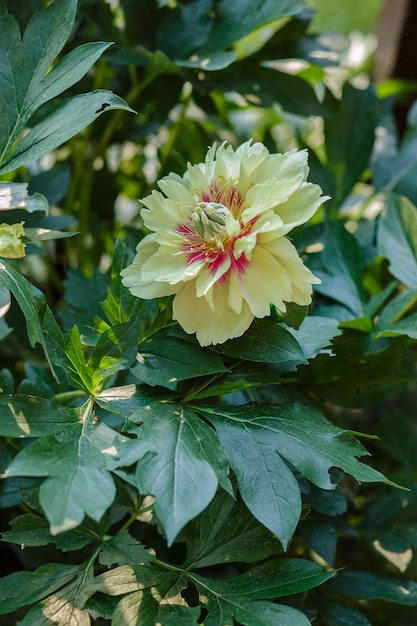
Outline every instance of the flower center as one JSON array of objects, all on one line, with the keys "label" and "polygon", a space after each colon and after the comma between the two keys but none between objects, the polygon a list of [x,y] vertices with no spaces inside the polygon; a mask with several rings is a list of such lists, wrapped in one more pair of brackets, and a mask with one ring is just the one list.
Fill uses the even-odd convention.
[{"label": "flower center", "polygon": [[200,202],[195,208],[192,215],[192,220],[196,233],[209,244],[223,250],[225,242],[230,240],[238,235],[240,231],[240,225],[228,208],[222,204],[211,202]]}]

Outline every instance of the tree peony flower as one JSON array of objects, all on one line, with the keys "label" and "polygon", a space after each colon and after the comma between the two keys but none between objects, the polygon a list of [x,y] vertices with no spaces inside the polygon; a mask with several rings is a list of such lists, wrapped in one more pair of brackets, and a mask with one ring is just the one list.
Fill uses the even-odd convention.
[{"label": "tree peony flower", "polygon": [[270,304],[285,312],[285,301],[305,305],[311,302],[312,284],[320,282],[302,262],[295,247],[285,236],[295,227],[306,222],[326,199],[319,186],[306,182],[308,172],[307,151],[293,151],[283,154],[270,154],[264,144],[248,141],[235,150],[229,145],[213,146],[209,149],[204,163],[189,165],[183,177],[172,173],[157,183],[161,191],[154,191],[142,201],[144,208],[141,213],[145,226],[151,231],[139,244],[133,263],[122,271],[123,281],[133,295],[148,299],[176,294],[173,301],[173,316],[187,333],[195,333],[201,345],[217,344],[242,335],[248,328],[255,317],[262,318],[270,314]]},{"label": "tree peony flower", "polygon": [[20,239],[26,234],[23,227],[23,222],[11,225],[4,223],[0,225],[0,257],[9,258],[19,258],[25,256],[25,246]]}]

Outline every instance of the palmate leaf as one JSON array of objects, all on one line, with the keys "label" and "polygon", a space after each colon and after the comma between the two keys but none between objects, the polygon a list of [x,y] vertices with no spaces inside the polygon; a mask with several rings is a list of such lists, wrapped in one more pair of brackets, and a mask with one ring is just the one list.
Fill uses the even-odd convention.
[{"label": "palmate leaf", "polygon": [[171,403],[154,403],[140,409],[128,419],[135,421],[143,421],[143,425],[139,427],[131,425],[128,430],[138,435],[135,441],[135,453],[139,459],[136,470],[136,484],[141,494],[152,494],[156,497],[155,511],[165,531],[169,545],[173,542],[180,530],[206,507],[213,498],[220,483],[224,489],[231,492],[226,456],[213,430],[198,417],[191,409]]},{"label": "palmate leaf", "polygon": [[[100,423],[93,423],[92,403],[88,402],[83,408],[82,422],[57,434],[45,436],[31,443],[16,456],[5,472],[5,476],[30,476],[47,477],[40,487],[40,503],[50,524],[50,531],[53,535],[77,527],[83,520],[85,515],[89,515],[93,520],[99,521],[107,508],[111,505],[115,496],[115,486],[109,471],[123,464],[130,465],[138,458],[130,446],[132,441]],[[123,446],[123,455],[118,449]]]},{"label": "palmate leaf", "polygon": [[290,406],[267,405],[249,405],[233,407],[195,407],[205,418],[212,422],[222,445],[228,454],[231,467],[236,474],[240,492],[245,503],[254,516],[278,537],[285,549],[292,536],[301,510],[301,499],[298,485],[286,462],[290,463],[314,484],[323,489],[333,489],[329,470],[336,466],[355,477],[360,482],[389,481],[379,472],[358,461],[356,457],[364,456],[368,453],[351,434],[332,425],[316,410],[304,405],[295,404]]},{"label": "palmate leaf", "polygon": [[2,68],[0,96],[0,172],[4,173],[16,168],[32,159],[36,159],[59,145],[81,130],[105,110],[116,108],[131,110],[125,102],[110,92],[100,91],[68,99],[39,123],[19,142],[18,137],[38,108],[79,81],[110,44],[102,42],[88,43],[73,50],[51,68],[54,61],[71,33],[76,14],[77,0],[54,0],[48,7],[34,15],[27,26],[22,40],[17,20],[2,8],[0,14],[0,64]]}]

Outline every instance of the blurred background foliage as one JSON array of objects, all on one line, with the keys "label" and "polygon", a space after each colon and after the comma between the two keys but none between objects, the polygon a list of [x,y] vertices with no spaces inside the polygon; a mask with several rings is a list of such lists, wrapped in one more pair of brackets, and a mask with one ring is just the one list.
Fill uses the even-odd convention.
[{"label": "blurred background foliage", "polygon": [[[114,42],[93,67],[65,96],[100,88],[119,94],[136,112],[112,111],[42,159],[4,175],[5,180],[29,183],[30,193],[43,193],[50,205],[49,216],[15,210],[9,216],[11,222],[25,219],[26,226],[76,231],[78,235],[28,249],[26,258],[18,262],[20,271],[45,292],[66,331],[76,323],[82,332],[88,331],[106,295],[115,240],[119,237],[132,249],[142,236],[139,199],[154,189],[158,179],[172,171],[182,174],[188,162],[200,162],[213,142],[230,141],[234,146],[250,138],[264,143],[272,153],[308,147],[311,181],[319,184],[331,198],[307,228],[292,235],[300,249],[310,252],[310,268],[324,280],[316,295],[314,314],[337,319],[344,333],[333,341],[334,358],[319,355],[309,366],[284,375],[283,382],[319,399],[325,414],[338,426],[379,436],[366,444],[373,456],[372,465],[410,490],[406,492],[379,485],[359,486],[346,478],[335,493],[306,487],[305,502],[312,512],[300,524],[289,554],[306,557],[345,570],[311,595],[305,608],[317,625],[356,624],[411,626],[416,623],[417,549],[416,373],[417,305],[416,175],[417,155],[417,78],[379,74],[378,55],[386,42],[377,38],[386,4],[383,0],[266,0],[192,0],[79,0],[75,27],[63,53],[90,41]],[[39,383],[39,362],[25,339],[24,323],[14,308],[1,332],[0,357],[18,380]],[[24,29],[31,15],[49,3],[41,0],[2,0]],[[395,115],[398,107],[408,108],[407,128],[402,130]],[[257,401],[274,398],[274,391],[261,388],[250,397]],[[391,328],[406,312],[408,327]],[[2,491],[0,505],[7,510],[9,494]],[[409,602],[398,591],[400,585],[409,590]]]}]

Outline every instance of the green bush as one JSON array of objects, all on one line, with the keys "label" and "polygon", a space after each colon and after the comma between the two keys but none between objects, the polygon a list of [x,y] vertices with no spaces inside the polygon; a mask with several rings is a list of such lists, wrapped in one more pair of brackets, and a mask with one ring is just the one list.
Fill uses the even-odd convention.
[{"label": "green bush", "polygon": [[[414,171],[417,160],[416,108],[410,109],[408,133],[399,141],[391,110],[402,83],[373,84],[370,78],[372,35],[326,33],[335,23],[325,2],[231,0],[112,0],[9,0],[0,8],[0,311],[0,482],[1,535],[0,621],[6,625],[219,626],[391,625],[412,626],[417,604],[417,495],[415,354],[417,342],[417,189]],[[157,181],[172,189],[204,159],[209,146],[224,144],[261,151],[301,162],[298,150],[308,149],[309,175],[290,189],[291,177],[258,179],[248,189],[265,185],[265,203],[275,207],[298,189],[322,189],[325,196],[309,212],[307,200],[285,240],[286,251],[298,249],[306,275],[318,277],[312,304],[296,294],[286,307],[277,300],[267,316],[259,312],[248,328],[218,343],[199,341],[176,322],[175,288],[165,287],[158,298],[136,297],[125,285],[124,270],[132,264],[136,245],[154,241],[144,206],[156,200]],[[233,197],[224,190],[214,198],[199,197],[196,230],[206,237],[202,251],[221,250],[229,227],[220,200]],[[233,240],[252,234],[233,269],[240,278],[271,222],[252,232],[255,220]],[[231,310],[204,300],[209,287],[189,304],[206,307],[220,327]],[[251,284],[267,289],[269,279],[260,269]],[[349,53],[360,45],[367,52],[354,64]],[[351,12],[352,28],[363,19]],[[243,293],[242,318],[249,297]],[[367,13],[365,30],[373,30]],[[375,20],[378,2],[371,3]]]}]

